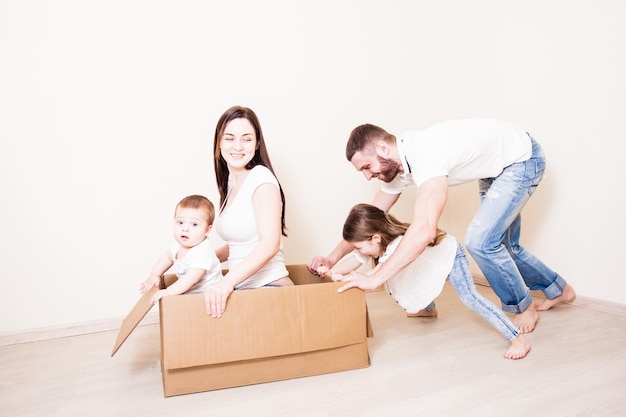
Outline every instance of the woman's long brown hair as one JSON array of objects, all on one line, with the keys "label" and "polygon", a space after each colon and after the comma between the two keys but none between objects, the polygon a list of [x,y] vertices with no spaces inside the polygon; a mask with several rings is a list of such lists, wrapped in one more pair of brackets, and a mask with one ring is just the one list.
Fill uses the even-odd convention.
[{"label": "woman's long brown hair", "polygon": [[[255,153],[251,161],[244,167],[249,170],[258,165],[264,166],[272,172],[278,181],[270,160],[266,147],[264,138],[259,120],[255,113],[250,108],[239,106],[233,106],[224,112],[218,121],[215,131],[214,142],[214,166],[218,189],[220,194],[220,207],[224,207],[228,193],[228,184],[229,172],[226,161],[221,155],[220,144],[222,136],[227,124],[234,119],[243,118],[247,119],[254,128],[257,144]],[[278,182],[282,205],[281,222],[281,229],[282,235],[287,236],[286,232],[285,215],[285,196],[280,182]]]}]

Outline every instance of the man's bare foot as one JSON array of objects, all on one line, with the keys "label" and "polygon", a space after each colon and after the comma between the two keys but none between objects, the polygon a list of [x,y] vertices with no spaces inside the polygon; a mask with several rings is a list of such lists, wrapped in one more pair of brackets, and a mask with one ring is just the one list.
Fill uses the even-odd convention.
[{"label": "man's bare foot", "polygon": [[519,329],[520,333],[529,333],[533,331],[539,318],[539,314],[534,304],[531,304],[525,311],[516,315],[513,320],[513,324]]},{"label": "man's bare foot", "polygon": [[508,359],[520,359],[526,357],[531,348],[530,345],[521,334],[515,338],[510,341],[511,343],[509,349],[505,352],[504,357]]},{"label": "man's bare foot", "polygon": [[438,312],[436,308],[434,308],[434,309],[428,312],[423,309],[415,313],[406,313],[407,317],[436,317],[438,316]]},{"label": "man's bare foot", "polygon": [[546,311],[550,309],[556,305],[561,303],[565,303],[573,301],[576,297],[575,290],[568,284],[566,284],[561,295],[558,296],[553,299],[546,299],[542,302],[537,304],[536,309],[539,311]]}]

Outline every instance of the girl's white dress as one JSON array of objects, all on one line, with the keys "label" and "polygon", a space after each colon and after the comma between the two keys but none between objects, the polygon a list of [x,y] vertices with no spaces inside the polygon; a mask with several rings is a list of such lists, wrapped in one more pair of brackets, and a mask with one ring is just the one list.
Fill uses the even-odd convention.
[{"label": "girl's white dress", "polygon": [[[441,293],[446,280],[452,269],[457,249],[457,240],[448,234],[438,245],[426,247],[422,254],[395,276],[383,284],[384,289],[408,313],[415,313],[427,306]],[[384,263],[395,250],[404,236],[400,236],[388,245],[385,252],[379,259],[379,263]],[[363,264],[369,261],[372,257],[364,256],[355,251],[354,254]]]}]

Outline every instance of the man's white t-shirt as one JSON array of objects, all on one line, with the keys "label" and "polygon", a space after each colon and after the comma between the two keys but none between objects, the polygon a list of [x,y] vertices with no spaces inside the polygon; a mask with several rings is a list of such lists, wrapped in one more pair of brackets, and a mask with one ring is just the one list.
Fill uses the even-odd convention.
[{"label": "man's white t-shirt", "polygon": [[463,119],[439,123],[423,130],[407,132],[396,139],[404,172],[399,174],[391,182],[382,184],[381,191],[391,194],[400,194],[409,184],[422,185],[426,180],[439,176],[448,176],[448,185],[453,186],[480,179],[496,177],[509,165],[529,159],[532,153],[532,147],[529,135],[523,128],[512,123],[490,119]]}]

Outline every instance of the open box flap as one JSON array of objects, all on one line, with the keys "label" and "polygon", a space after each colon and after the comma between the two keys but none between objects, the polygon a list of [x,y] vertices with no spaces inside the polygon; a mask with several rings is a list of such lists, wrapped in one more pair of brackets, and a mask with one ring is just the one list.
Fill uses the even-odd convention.
[{"label": "open box flap", "polygon": [[[111,356],[113,356],[153,306],[150,301],[155,292],[158,291],[158,288],[154,288],[142,295],[136,304],[123,321],[116,340]],[[304,284],[311,284],[328,282],[309,273],[305,265],[287,265],[291,278],[298,286]],[[189,295],[182,297],[170,297],[176,300],[174,304],[180,308],[180,303],[187,304],[183,309],[191,308],[195,311],[203,311],[202,295],[194,294],[188,299]],[[167,274],[162,277],[160,288],[165,288],[176,280],[175,274]],[[252,298],[252,293],[248,294],[248,291],[244,291],[246,296],[241,298],[249,301],[242,304],[247,306],[246,310],[253,306],[258,301],[256,296]],[[365,308],[366,320],[366,337],[373,337],[373,333],[367,308]],[[170,364],[175,368],[178,367],[193,366],[188,362],[184,360],[174,364]],[[205,313],[197,315],[200,318],[210,319]],[[331,301],[331,305],[336,308],[336,304]],[[286,329],[282,328],[280,333],[284,333]],[[176,323],[174,327],[178,327],[181,323]],[[356,328],[362,328],[359,324]],[[173,326],[165,326],[170,329]],[[351,337],[348,335],[342,335],[345,337]],[[347,342],[344,337],[343,343]],[[326,323],[332,322],[332,319]],[[355,294],[351,295],[360,297]],[[363,295],[363,303],[365,298]],[[316,315],[320,313],[312,313]],[[331,292],[336,292],[336,289]],[[231,312],[235,309],[230,309]],[[303,311],[298,312],[303,314]],[[345,292],[343,295],[347,295]],[[320,348],[321,346],[316,347]]]},{"label": "open box flap", "polygon": [[136,327],[150,310],[154,306],[151,302],[152,296],[160,289],[155,287],[143,294],[130,312],[123,321],[116,340],[111,356],[113,356]]}]

